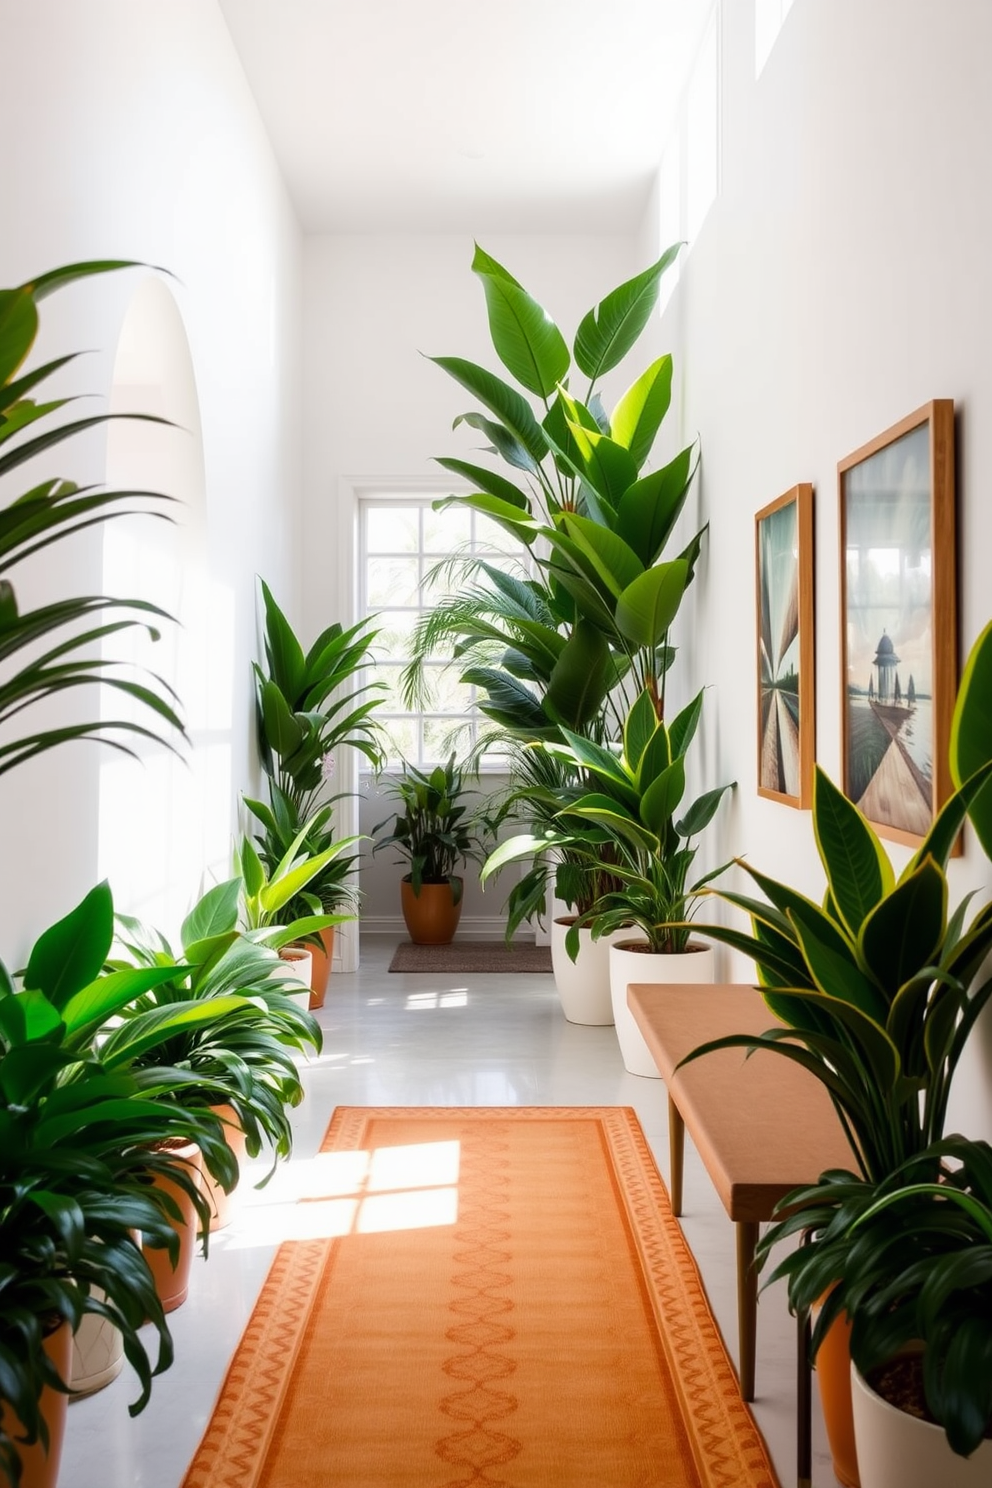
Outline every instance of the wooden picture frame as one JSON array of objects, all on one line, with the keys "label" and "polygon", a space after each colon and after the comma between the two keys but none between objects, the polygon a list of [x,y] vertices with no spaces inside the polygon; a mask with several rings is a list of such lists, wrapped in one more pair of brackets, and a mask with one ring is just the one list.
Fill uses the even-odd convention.
[{"label": "wooden picture frame", "polygon": [[839,462],[842,769],[843,788],[883,838],[918,846],[951,789],[948,756],[950,730],[957,685],[957,617],[953,400],[932,400]]},{"label": "wooden picture frame", "polygon": [[755,514],[755,550],[757,641],[757,794],[799,809],[811,806],[815,752],[815,659],[814,636],[813,485],[805,483],[797,485]]}]

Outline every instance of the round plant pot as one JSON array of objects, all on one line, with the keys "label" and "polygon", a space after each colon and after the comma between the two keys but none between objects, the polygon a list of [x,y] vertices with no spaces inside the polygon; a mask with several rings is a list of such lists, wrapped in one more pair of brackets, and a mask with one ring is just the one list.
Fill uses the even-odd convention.
[{"label": "round plant pot", "polygon": [[324,1004],[333,956],[335,926],[330,926],[319,932],[321,947],[310,945],[312,964],[310,985],[311,991],[309,1006],[311,1011],[319,1009]]},{"label": "round plant pot", "polygon": [[[41,1392],[39,1405],[49,1433],[49,1443],[47,1453],[40,1440],[29,1446],[19,1445],[21,1465],[20,1488],[56,1488],[65,1433],[69,1396],[46,1385]],[[44,1348],[63,1380],[68,1378],[71,1366],[72,1348],[72,1333],[68,1322],[63,1322],[44,1340]],[[20,1434],[22,1426],[15,1415],[5,1413],[6,1428],[14,1435]]]},{"label": "round plant pot", "polygon": [[619,930],[594,941],[590,927],[581,927],[579,931],[579,950],[575,962],[571,961],[565,947],[565,938],[576,917],[568,916],[553,920],[551,928],[551,944],[552,964],[556,986],[566,1020],[577,1024],[605,1026],[615,1023],[610,986],[609,949],[618,940],[637,938],[633,928]]},{"label": "round plant pot", "polygon": [[985,1439],[970,1457],[964,1458],[951,1451],[942,1427],[910,1415],[890,1404],[875,1392],[852,1363],[851,1382],[854,1423],[861,1488],[987,1488],[992,1479],[992,1440]]},{"label": "round plant pot", "polygon": [[[123,1339],[119,1329],[107,1319],[95,1313],[86,1313],[82,1318],[72,1340],[70,1379],[75,1398],[94,1393],[112,1382],[120,1372],[124,1362]],[[105,1294],[94,1286],[93,1295],[102,1300]]]},{"label": "round plant pot", "polygon": [[286,965],[287,975],[300,984],[300,991],[287,991],[285,995],[305,1010],[309,1010],[311,996],[312,954],[309,948],[291,944],[281,948],[278,954]]},{"label": "round plant pot", "polygon": [[[179,1206],[182,1216],[181,1222],[170,1221],[179,1237],[179,1255],[174,1269],[167,1249],[163,1247],[142,1247],[142,1252],[154,1279],[158,1295],[164,1312],[168,1313],[179,1307],[186,1299],[197,1237],[197,1214],[191,1198],[176,1184],[164,1175],[155,1175],[154,1185],[167,1191]],[[191,1142],[170,1147],[170,1156],[177,1162],[186,1165],[194,1174],[198,1184],[202,1177],[202,1155],[198,1146]]]},{"label": "round plant pot", "polygon": [[627,1003],[627,986],[632,983],[644,983],[677,985],[689,983],[713,983],[715,967],[714,948],[692,941],[686,951],[673,954],[651,952],[641,943],[629,936],[612,945],[609,950],[610,981],[614,1020],[624,1066],[629,1073],[650,1078],[660,1078],[659,1071]]},{"label": "round plant pot", "polygon": [[[409,876],[401,879],[401,908],[410,939],[416,944],[449,944],[454,937],[461,914],[463,880],[455,877],[442,883],[422,883],[419,894],[415,894]],[[458,884],[459,896],[456,903],[452,891],[452,884]]]},{"label": "round plant pot", "polygon": [[[232,1216],[232,1203],[237,1187],[229,1194],[213,1178],[204,1166],[202,1170],[200,1188],[211,1204],[210,1233],[228,1226]],[[245,1158],[246,1144],[245,1134],[240,1125],[234,1108],[227,1104],[211,1106],[212,1111],[223,1121],[225,1138],[237,1161],[240,1169]]]}]

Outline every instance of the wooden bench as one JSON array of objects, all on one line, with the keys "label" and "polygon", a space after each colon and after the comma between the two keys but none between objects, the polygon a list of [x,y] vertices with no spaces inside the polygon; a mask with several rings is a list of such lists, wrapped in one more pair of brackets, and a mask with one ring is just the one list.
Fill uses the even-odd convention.
[{"label": "wooden bench", "polygon": [[[730,1218],[736,1225],[739,1346],[739,1375],[743,1399],[754,1400],[758,1279],[753,1260],[761,1222],[769,1221],[776,1204],[792,1189],[815,1181],[826,1168],[854,1166],[853,1153],[823,1085],[797,1064],[763,1049],[749,1056],[741,1049],[722,1050],[705,1056],[674,1074],[681,1059],[701,1044],[732,1033],[759,1034],[777,1022],[755,987],[740,985],[667,985],[629,984],[628,1003],[668,1089],[672,1208],[678,1217],[682,1212],[684,1134],[687,1130]],[[802,1346],[799,1365],[800,1481],[809,1477],[808,1371]]]}]

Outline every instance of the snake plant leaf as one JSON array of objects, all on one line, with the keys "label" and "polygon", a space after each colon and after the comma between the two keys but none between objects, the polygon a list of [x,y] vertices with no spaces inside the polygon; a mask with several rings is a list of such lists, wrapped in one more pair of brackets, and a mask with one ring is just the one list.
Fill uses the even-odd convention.
[{"label": "snake plant leaf", "polygon": [[28,290],[21,288],[0,291],[0,383],[7,384],[24,361],[34,342],[38,327],[38,315],[33,296]]},{"label": "snake plant leaf", "polygon": [[677,758],[656,776],[642,793],[640,803],[640,816],[642,821],[660,840],[664,840],[675,812],[685,793],[685,764],[681,758]]},{"label": "snake plant leaf", "polygon": [[865,919],[857,936],[858,949],[863,960],[891,1000],[902,985],[913,977],[935,957],[943,940],[947,914],[948,888],[946,878],[932,859],[926,859],[910,877],[901,882],[875,906]]},{"label": "snake plant leaf", "polygon": [[834,902],[844,924],[853,939],[857,936],[868,914],[894,886],[894,873],[890,862],[879,840],[855,805],[844,796],[818,765],[815,772],[813,802],[813,823],[816,842]]},{"label": "snake plant leaf", "polygon": [[566,374],[570,365],[569,352],[561,333],[548,314],[499,263],[476,244],[471,269],[482,281],[486,300],[491,340],[497,355],[516,380],[531,392],[547,399]]},{"label": "snake plant leaf", "polygon": [[504,428],[537,463],[549,453],[547,439],[530,406],[524,397],[501,379],[474,363],[463,358],[443,356],[429,358],[469,391],[496,417]]},{"label": "snake plant leaf", "polygon": [[[180,932],[180,941],[184,948],[230,931],[236,925],[241,884],[241,880],[235,877],[214,886],[207,890],[184,920]],[[260,803],[253,803],[251,809],[255,810]]]},{"label": "snake plant leaf", "polygon": [[265,613],[265,647],[270,677],[285,699],[296,699],[303,690],[306,668],[304,653],[291,627],[264,580],[260,580]]},{"label": "snake plant leaf", "polygon": [[640,647],[655,647],[662,643],[678,611],[686,587],[687,567],[683,560],[677,559],[646,570],[626,585],[618,597],[615,616],[617,629],[627,640]]},{"label": "snake plant leaf", "polygon": [[74,909],[42,933],[32,948],[24,976],[24,989],[42,991],[55,1008],[60,1011],[72,996],[98,977],[108,956],[113,938],[113,903],[109,884],[104,880],[90,891]]},{"label": "snake plant leaf", "polygon": [[696,836],[708,825],[713,818],[726,792],[736,787],[736,782],[732,782],[703,793],[694,801],[685,815],[676,825],[676,829],[681,836],[688,838]]},{"label": "snake plant leaf", "polygon": [[[989,622],[971,649],[960,684],[952,721],[950,740],[950,768],[954,784],[959,788],[992,760],[992,622]],[[987,856],[992,857],[992,781],[982,788],[968,806],[968,815]]]},{"label": "snake plant leaf", "polygon": [[589,723],[600,712],[615,674],[608,645],[601,632],[589,622],[580,619],[555,660],[547,683],[545,706],[551,719],[577,730]]},{"label": "snake plant leaf", "polygon": [[645,749],[657,730],[659,725],[653,701],[648,690],[644,689],[639,694],[628,714],[624,723],[623,736],[623,748],[624,756],[629,766],[635,773],[638,786],[641,782],[641,762]]},{"label": "snake plant leaf", "polygon": [[628,449],[637,469],[641,469],[650,452],[659,428],[670,406],[673,366],[672,355],[666,354],[650,365],[625,392],[614,408],[611,420],[612,437],[619,444]]},{"label": "snake plant leaf", "polygon": [[637,850],[655,854],[659,849],[658,836],[631,815],[625,813],[621,805],[611,797],[600,793],[592,792],[560,811],[559,816],[578,816],[606,826],[611,834],[629,843]]},{"label": "snake plant leaf", "polygon": [[646,567],[652,565],[661,554],[683,509],[698,463],[693,464],[693,446],[683,450],[668,464],[634,482],[621,496],[618,507],[617,530],[637,553]]},{"label": "snake plant leaf", "polygon": [[[470,485],[477,486],[480,490],[530,514],[531,504],[529,494],[499,473],[463,460],[447,457],[435,457],[435,462],[451,473],[461,477]],[[463,499],[460,495],[454,495],[432,502],[433,510],[440,510]]]},{"label": "snake plant leaf", "polygon": [[852,947],[824,913],[814,907],[794,906],[788,912],[795,929],[797,940],[815,983],[822,993],[855,1006],[881,1026],[885,1024],[888,1012],[888,1003],[880,991],[861,970],[854,958]]},{"label": "snake plant leaf", "polygon": [[[577,551],[582,557],[584,570],[588,576],[594,576],[607,591],[617,600],[643,572],[643,567],[634,552],[619,536],[589,519],[574,513],[562,515],[560,533],[564,533],[572,546],[566,550],[570,555]],[[552,538],[553,547],[560,545]]]},{"label": "snake plant leaf", "polygon": [[635,343],[647,324],[657,302],[660,277],[675,260],[682,245],[678,243],[669,247],[654,265],[616,288],[585,316],[579,326],[573,346],[574,359],[579,368],[593,383],[618,364]]},{"label": "snake plant leaf", "polygon": [[[0,411],[7,412],[17,403],[26,398],[27,394],[51,376],[77,358],[78,353],[68,353],[31,369],[12,382],[4,378],[0,368]],[[0,437],[5,437],[4,431],[0,430]]]}]

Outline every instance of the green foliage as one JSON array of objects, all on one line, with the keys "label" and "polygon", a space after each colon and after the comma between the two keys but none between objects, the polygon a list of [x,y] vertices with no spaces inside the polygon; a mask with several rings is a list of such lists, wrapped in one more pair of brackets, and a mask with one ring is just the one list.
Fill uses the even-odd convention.
[{"label": "green foliage", "polygon": [[381,685],[374,682],[356,686],[356,675],[373,664],[370,652],[376,634],[367,618],[345,630],[338,622],[323,630],[306,653],[265,583],[261,582],[265,623],[265,667],[253,663],[256,686],[256,710],[260,756],[270,781],[289,798],[301,821],[311,814],[324,782],[323,761],[344,744],[361,751],[375,766],[381,762],[379,727],[373,715]]},{"label": "green foliage", "polygon": [[[0,685],[0,726],[52,699],[100,686],[137,703],[147,722],[99,716],[10,736],[8,728],[0,748],[0,774],[58,745],[75,740],[97,740],[133,755],[127,736],[151,737],[173,747],[184,732],[172,688],[159,676],[131,677],[121,664],[99,654],[99,647],[111,636],[136,627],[157,641],[160,623],[172,618],[148,601],[93,595],[65,597],[22,611],[10,573],[21,563],[87,528],[138,510],[163,518],[169,497],[153,492],[81,487],[67,477],[49,476],[12,498],[0,510],[0,662],[4,675]],[[140,415],[99,414],[67,419],[62,416],[75,397],[36,402],[35,391],[76,357],[74,352],[25,371],[39,326],[38,302],[46,295],[78,279],[135,266],[123,261],[96,261],[59,268],[17,288],[0,290],[0,479],[114,417],[145,418]]]},{"label": "green foliage", "polygon": [[[248,836],[242,837],[236,849],[234,866],[241,883],[240,926],[254,940],[276,949],[354,918],[352,913],[320,913],[320,900],[314,895],[312,899],[306,893],[307,887],[361,838],[354,836],[331,842],[319,852],[311,853],[307,841],[323,830],[327,819],[324,808],[304,822],[274,866],[268,867]],[[310,912],[293,917],[293,903],[303,904]],[[261,803],[254,802],[251,809],[257,814]]]},{"label": "green foliage", "polygon": [[332,818],[333,803],[326,803],[305,822],[292,798],[273,782],[270,786],[270,805],[244,797],[244,804],[264,829],[254,837],[262,864],[271,876],[297,840],[300,859],[323,859],[323,865],[308,881],[306,888],[283,907],[288,922],[310,913],[343,914],[350,918],[357,916],[359,904],[359,891],[354,882],[354,871],[360,855],[343,851],[344,844],[338,844],[335,854],[325,856],[335,844]]},{"label": "green foliage", "polygon": [[[567,852],[571,860],[608,876],[606,884],[590,879],[595,894],[565,939],[571,955],[577,954],[579,927],[590,924],[594,938],[631,925],[643,930],[654,952],[681,952],[687,947],[694,900],[713,874],[690,885],[689,877],[696,850],[692,841],[711,821],[729,785],[707,792],[680,813],[685,793],[685,756],[700,716],[702,693],[668,727],[658,715],[651,692],[644,690],[625,719],[622,744],[608,748],[563,728],[564,744],[540,743],[533,745],[564,764],[571,782],[564,804],[558,801],[551,824],[539,835],[531,833],[504,841],[490,857],[483,870],[483,880],[510,862],[540,852]],[[540,795],[537,802],[547,808],[547,796]]]},{"label": "green foliage", "polygon": [[[394,818],[392,831],[376,840],[373,852],[388,846],[395,846],[409,864],[409,877],[416,895],[423,884],[451,882],[455,903],[461,894],[461,880],[454,875],[458,864],[470,860],[479,861],[483,855],[482,844],[492,830],[489,820],[481,815],[470,816],[463,799],[466,793],[462,771],[455,766],[455,757],[453,753],[447,762],[425,773],[406,762],[402,774],[387,781],[383,791],[401,804],[402,809]],[[372,829],[376,836],[388,822],[384,820]]]}]

